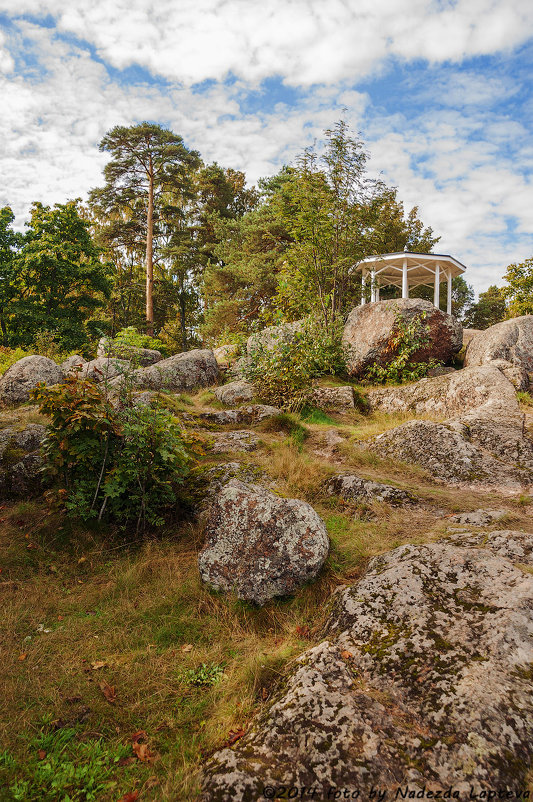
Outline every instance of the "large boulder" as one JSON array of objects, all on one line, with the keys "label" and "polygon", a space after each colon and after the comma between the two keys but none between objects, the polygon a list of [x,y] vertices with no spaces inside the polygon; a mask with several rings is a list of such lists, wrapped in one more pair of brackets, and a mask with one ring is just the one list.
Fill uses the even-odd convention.
[{"label": "large boulder", "polygon": [[218,401],[229,406],[239,403],[252,400],[254,393],[254,386],[250,382],[243,380],[236,380],[215,389],[214,394]]},{"label": "large boulder", "polygon": [[211,506],[206,531],[206,544],[199,556],[199,567],[202,580],[217,590],[234,591],[240,599],[262,605],[273,597],[291,594],[307,582],[316,578],[328,554],[329,540],[324,524],[310,505],[301,500],[280,498],[264,488],[254,484],[248,485],[236,479],[229,481],[220,491]]},{"label": "large boulder", "polygon": [[9,427],[0,430],[0,493],[4,496],[19,496],[38,491],[41,487],[41,475],[42,459],[40,451],[47,429],[41,424],[28,424],[22,431]]},{"label": "large boulder", "polygon": [[524,789],[532,755],[533,733],[533,696],[531,692],[531,667],[533,663],[533,576],[513,564],[514,549],[479,548],[477,535],[473,546],[441,542],[418,546],[406,545],[373,560],[367,574],[356,585],[338,591],[324,633],[325,640],[298,658],[269,702],[237,743],[214,754],[203,767],[203,802],[259,799],[281,788],[313,788],[318,800],[341,798],[344,788],[353,799],[380,799],[453,797],[459,799],[488,798],[489,790]]},{"label": "large boulder", "polygon": [[393,486],[364,479],[354,474],[345,473],[331,477],[325,484],[326,493],[336,495],[345,501],[352,501],[358,503],[365,503],[374,501],[385,502],[395,505],[414,502],[414,497],[410,493]]},{"label": "large boulder", "polygon": [[354,409],[355,405],[355,401],[354,390],[352,386],[346,385],[347,386],[329,387],[316,387],[312,389],[309,399],[310,404],[322,409],[341,412],[345,412]]},{"label": "large boulder", "polygon": [[80,354],[76,354],[70,356],[62,362],[60,366],[65,376],[69,377],[73,377],[78,376],[83,366],[87,364],[87,360],[85,360]]},{"label": "large boulder", "polygon": [[343,333],[342,342],[347,354],[347,368],[350,375],[362,376],[368,368],[377,363],[384,366],[392,360],[395,354],[390,345],[391,339],[397,331],[397,320],[399,316],[406,323],[425,312],[425,325],[429,326],[428,341],[412,354],[411,362],[427,362],[432,359],[446,363],[462,348],[462,327],[455,318],[442,312],[427,301],[419,299],[401,299],[377,302],[356,307],[349,315]]},{"label": "large boulder", "polygon": [[97,349],[97,357],[113,357],[130,362],[137,367],[145,367],[160,362],[163,358],[161,351],[139,347],[113,340],[103,336],[99,341]]},{"label": "large boulder", "polygon": [[249,356],[259,348],[265,350],[272,351],[279,347],[282,343],[294,341],[296,333],[302,330],[305,320],[300,320],[276,326],[268,327],[250,336],[247,341],[246,349]]},{"label": "large boulder", "polygon": [[126,373],[130,370],[131,364],[129,361],[116,358],[104,357],[97,357],[97,358],[83,364],[77,374],[81,379],[88,379],[98,383],[102,381],[109,381]]},{"label": "large boulder", "polygon": [[399,386],[383,387],[370,390],[365,397],[370,407],[387,413],[408,412],[424,415],[434,415],[440,417],[450,417],[492,402],[503,405],[508,409],[519,410],[514,388],[504,375],[495,367],[489,365],[481,367],[472,367],[437,377],[422,379],[416,382]]},{"label": "large boulder", "polygon": [[464,363],[465,366],[471,366],[492,364],[501,369],[518,390],[526,390],[533,382],[533,315],[527,315],[497,323],[473,337],[467,347]]},{"label": "large boulder", "polygon": [[[476,441],[475,434],[468,426],[458,421],[449,421],[445,423],[417,420],[407,422],[383,433],[375,438],[370,447],[380,456],[415,464],[423,468],[438,482],[473,485],[489,488],[497,487],[502,492],[515,492],[529,488],[533,483],[533,448],[531,442],[521,434],[521,430],[508,426],[506,420],[501,424],[505,440],[500,440],[491,418],[480,417],[480,431],[486,435],[485,447]],[[494,438],[490,437],[491,443],[486,441],[493,432]],[[489,451],[488,445],[494,446]]]},{"label": "large boulder", "polygon": [[282,413],[280,409],[269,405],[255,404],[237,409],[204,412],[197,415],[200,419],[215,425],[238,424],[250,425],[276,416]]},{"label": "large boulder", "polygon": [[64,376],[62,369],[52,360],[44,356],[32,355],[19,360],[9,368],[0,379],[0,402],[8,404],[18,404],[28,401],[30,393],[40,382],[48,386],[56,384],[62,381]]},{"label": "large boulder", "polygon": [[[178,392],[216,384],[219,378],[219,369],[212,350],[208,349],[196,349],[191,351],[178,354],[163,360],[154,365],[137,369],[131,373],[133,385],[140,389],[155,390],[164,390]],[[111,383],[117,386],[124,380],[119,377]]]}]

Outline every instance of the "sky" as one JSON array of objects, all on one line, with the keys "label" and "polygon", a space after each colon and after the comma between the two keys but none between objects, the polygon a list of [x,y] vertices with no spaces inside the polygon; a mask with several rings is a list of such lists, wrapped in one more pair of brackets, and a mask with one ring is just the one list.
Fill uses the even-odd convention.
[{"label": "sky", "polygon": [[102,170],[108,157],[98,151],[98,143],[109,128],[148,120],[173,129],[208,162],[245,171],[250,184],[292,162],[308,145],[320,144],[323,131],[343,117],[367,144],[370,171],[395,187],[407,210],[417,204],[422,221],[442,237],[435,250],[452,255],[469,267],[464,277],[478,292],[501,282],[507,265],[533,256],[533,84],[533,11],[530,0],[156,0],[5,0],[0,0],[0,206],[10,205],[21,228],[33,201],[51,204],[86,195],[91,188],[102,184]]}]

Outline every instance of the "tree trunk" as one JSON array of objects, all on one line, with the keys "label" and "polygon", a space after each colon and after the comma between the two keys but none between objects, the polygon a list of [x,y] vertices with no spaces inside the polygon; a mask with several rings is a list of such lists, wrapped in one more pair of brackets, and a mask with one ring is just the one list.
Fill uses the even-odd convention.
[{"label": "tree trunk", "polygon": [[184,291],[182,287],[182,291],[180,294],[180,322],[182,337],[182,350],[183,352],[187,351],[187,340],[186,317],[186,299]]},{"label": "tree trunk", "polygon": [[148,198],[147,221],[146,254],[146,330],[148,335],[153,336],[154,331],[153,294],[153,222],[154,200],[154,175],[152,161],[150,157],[149,166],[149,189]]}]

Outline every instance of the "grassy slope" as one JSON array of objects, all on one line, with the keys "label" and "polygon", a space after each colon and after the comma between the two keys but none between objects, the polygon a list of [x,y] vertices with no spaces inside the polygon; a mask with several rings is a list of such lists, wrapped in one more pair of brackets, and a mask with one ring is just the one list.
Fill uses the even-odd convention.
[{"label": "grassy slope", "polygon": [[[196,798],[201,760],[246,724],[268,699],[271,688],[291,658],[319,640],[325,605],[334,587],[360,577],[370,556],[406,542],[421,542],[440,536],[446,524],[436,516],[481,507],[508,507],[511,515],[497,525],[533,530],[529,500],[500,498],[496,495],[435,485],[422,471],[353,448],[353,443],[399,423],[405,416],[329,416],[316,412],[305,421],[308,437],[286,433],[294,423],[259,426],[263,445],[245,459],[268,471],[282,495],[308,499],[326,522],[332,543],[331,555],[319,581],[292,598],[275,600],[260,610],[231,598],[208,592],[200,583],[195,560],[203,538],[198,524],[175,523],[157,537],[136,545],[120,540],[116,533],[73,527],[36,501],[4,504],[0,512],[0,580],[2,677],[0,691],[0,790],[0,799],[44,800],[75,799],[117,800],[130,791],[139,791],[141,800],[187,800]],[[322,481],[334,471],[352,468],[368,478],[387,481],[414,492],[424,503],[415,509],[396,509],[383,504],[360,506],[344,504],[321,493]],[[332,460],[314,453],[323,449],[324,431],[336,427],[344,438]],[[149,749],[145,763],[134,754],[132,734],[143,730],[136,740]],[[186,409],[212,403],[209,393],[183,400]],[[207,684],[221,672],[219,682]]]}]

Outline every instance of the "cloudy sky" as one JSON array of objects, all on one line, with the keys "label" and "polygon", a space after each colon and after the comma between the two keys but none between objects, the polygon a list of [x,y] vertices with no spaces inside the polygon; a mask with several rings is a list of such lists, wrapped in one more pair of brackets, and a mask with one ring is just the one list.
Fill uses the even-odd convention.
[{"label": "cloudy sky", "polygon": [[105,157],[96,147],[103,134],[112,126],[148,120],[170,127],[205,159],[246,171],[250,183],[289,162],[347,110],[345,117],[368,145],[372,169],[397,188],[406,206],[418,205],[422,219],[443,237],[436,250],[454,255],[469,267],[466,277],[479,291],[500,280],[507,264],[533,256],[533,89],[531,84],[533,19],[530,0],[156,0],[0,0],[0,205],[11,204],[20,227],[33,200],[53,203],[81,195],[100,183]]}]

